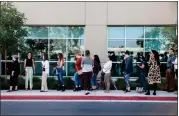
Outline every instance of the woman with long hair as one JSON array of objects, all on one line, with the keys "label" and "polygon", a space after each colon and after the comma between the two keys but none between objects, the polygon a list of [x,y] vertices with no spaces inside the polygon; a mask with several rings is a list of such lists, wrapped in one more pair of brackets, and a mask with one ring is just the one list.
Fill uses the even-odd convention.
[{"label": "woman with long hair", "polygon": [[82,58],[81,67],[82,65],[82,72],[84,84],[85,95],[91,94],[89,93],[90,85],[90,79],[92,76],[93,66],[93,62],[90,57],[90,52],[91,51],[87,50],[85,52],[85,57]]},{"label": "woman with long hair", "polygon": [[98,74],[100,70],[101,71],[100,59],[99,59],[98,55],[94,55],[94,59],[93,64],[94,62],[93,71],[93,75],[91,79],[91,82],[92,90],[95,90],[97,85],[97,81],[96,83],[97,79],[96,81],[97,77]]},{"label": "woman with long hair", "polygon": [[18,56],[17,55],[13,55],[12,58],[13,61],[11,66],[12,68],[10,79],[10,87],[8,91],[6,92],[12,92],[13,87],[15,87],[15,89],[13,90],[17,91],[18,89],[18,77],[20,70],[20,63],[18,61]]},{"label": "woman with long hair", "polygon": [[27,57],[24,62],[24,68],[26,77],[25,78],[25,90],[28,90],[28,81],[30,81],[30,90],[32,90],[33,86],[33,74],[35,74],[35,62],[33,58],[32,59],[32,54],[33,53],[29,52]]},{"label": "woman with long hair", "polygon": [[56,68],[58,73],[57,75],[58,79],[58,84],[57,91],[61,90],[62,92],[65,91],[65,87],[63,78],[64,66],[64,58],[62,53],[59,53],[58,56],[58,60]]},{"label": "woman with long hair", "polygon": [[156,95],[157,84],[160,83],[161,83],[161,79],[160,68],[159,53],[155,50],[152,50],[150,54],[150,57],[148,65],[150,68],[149,67],[148,78],[148,85],[149,83],[148,88],[146,95],[150,95],[150,85],[153,85],[153,89],[154,89],[153,95]]},{"label": "woman with long hair", "polygon": [[42,77],[41,90],[40,92],[47,92],[48,91],[47,82],[47,77],[49,73],[49,66],[48,55],[46,54],[43,55],[42,68]]}]

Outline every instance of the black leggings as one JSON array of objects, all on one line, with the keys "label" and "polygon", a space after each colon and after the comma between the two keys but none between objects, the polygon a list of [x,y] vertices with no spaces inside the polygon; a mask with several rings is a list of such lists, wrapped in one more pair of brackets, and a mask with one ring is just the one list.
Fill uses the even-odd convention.
[{"label": "black leggings", "polygon": [[151,91],[149,90],[153,89],[155,93],[157,89],[157,83],[155,83],[151,85],[148,84],[148,89],[146,90]]}]

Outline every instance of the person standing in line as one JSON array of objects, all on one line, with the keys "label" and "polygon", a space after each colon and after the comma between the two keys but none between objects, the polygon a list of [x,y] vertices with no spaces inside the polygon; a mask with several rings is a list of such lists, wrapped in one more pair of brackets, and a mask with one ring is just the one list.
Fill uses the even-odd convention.
[{"label": "person standing in line", "polygon": [[26,74],[25,81],[25,90],[28,90],[28,81],[30,81],[30,90],[32,90],[33,86],[33,74],[35,74],[35,62],[33,58],[32,57],[32,53],[30,52],[29,51],[28,56],[24,61],[24,62],[25,76]]},{"label": "person standing in line", "polygon": [[139,59],[140,63],[136,65],[139,67],[139,79],[140,87],[139,92],[145,92],[146,90],[146,78],[145,80],[146,76],[147,71],[146,73],[146,68],[147,64],[146,66],[147,63],[144,56],[141,56],[140,61]]},{"label": "person standing in line", "polygon": [[98,55],[94,55],[94,59],[93,64],[94,62],[93,71],[93,75],[91,79],[91,82],[92,90],[96,90],[97,82],[97,78],[99,71],[101,71],[100,59],[99,59]]},{"label": "person standing in line", "polygon": [[58,79],[58,84],[57,91],[61,90],[63,93],[65,90],[65,86],[63,78],[64,66],[64,58],[62,53],[59,53],[58,56],[58,60],[57,64],[56,69],[58,73],[57,75]]},{"label": "person standing in line", "polygon": [[75,65],[75,74],[74,75],[75,87],[73,91],[79,91],[83,88],[81,88],[82,84],[82,78],[81,80],[82,76],[81,78],[82,74],[82,66],[81,68],[82,57],[79,52],[78,50],[76,53],[76,57],[77,59]]},{"label": "person standing in line", "polygon": [[90,80],[92,76],[93,68],[93,62],[90,57],[90,52],[91,51],[87,50],[85,52],[85,57],[82,58],[81,67],[82,65],[82,71],[84,85],[83,83],[84,86],[85,94],[86,95],[90,94],[89,90],[90,88]]},{"label": "person standing in line", "polygon": [[49,73],[49,66],[48,55],[46,54],[43,55],[42,68],[42,78],[41,87],[41,91],[39,92],[47,92],[48,91],[47,82],[47,77]]},{"label": "person standing in line", "polygon": [[157,84],[160,83],[161,83],[161,79],[160,68],[159,53],[155,50],[152,50],[150,54],[149,64],[148,62],[148,64],[150,68],[149,67],[148,78],[148,88],[147,93],[144,94],[146,95],[150,95],[150,91],[151,87],[149,86],[153,85],[153,89],[154,89],[153,95],[156,95]]},{"label": "person standing in line", "polygon": [[18,89],[18,76],[20,72],[20,63],[18,61],[18,56],[17,55],[13,55],[12,58],[13,61],[11,67],[12,72],[11,70],[10,83],[10,87],[8,91],[6,92],[12,92],[13,87],[15,87],[15,89],[13,90],[17,91]]},{"label": "person standing in line", "polygon": [[174,92],[174,83],[175,85],[174,80],[175,76],[174,69],[174,64],[171,63],[174,62],[176,58],[174,54],[174,49],[171,48],[169,51],[169,57],[167,61],[167,65],[166,76],[166,83],[165,90],[169,92]]},{"label": "person standing in line", "polygon": [[126,84],[126,88],[125,92],[130,92],[130,79],[129,81],[130,77],[130,76],[133,72],[133,61],[132,56],[129,56],[129,51],[127,51],[126,50],[124,59],[125,63],[124,75],[124,79]]},{"label": "person standing in line", "polygon": [[[174,65],[176,77],[178,78],[178,57],[177,53],[178,55],[178,50],[176,50],[176,58],[174,62],[172,62]],[[177,91],[176,94],[178,93]]]},{"label": "person standing in line", "polygon": [[108,56],[107,61],[104,65],[103,70],[102,70],[104,74],[104,81],[106,89],[104,92],[107,93],[109,93],[110,89],[110,85],[111,75],[112,64],[112,60],[110,56]]}]

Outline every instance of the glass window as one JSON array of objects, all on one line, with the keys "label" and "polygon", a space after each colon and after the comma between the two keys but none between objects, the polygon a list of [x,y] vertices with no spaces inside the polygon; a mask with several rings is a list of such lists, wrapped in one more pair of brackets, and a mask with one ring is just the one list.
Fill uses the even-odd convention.
[{"label": "glass window", "polygon": [[136,49],[134,48],[143,48],[144,40],[142,39],[126,39],[126,47],[132,48]]},{"label": "glass window", "polygon": [[50,45],[52,49],[50,51],[50,60],[56,61],[59,59],[57,57],[58,53],[62,53],[64,56],[64,57],[66,61],[67,49],[66,51],[67,47],[67,40],[63,39],[53,39],[51,43],[50,44]]},{"label": "glass window", "polygon": [[75,39],[73,38],[84,38],[84,27],[68,27],[67,30],[67,38],[71,39],[71,38]]},{"label": "glass window", "polygon": [[132,72],[131,77],[139,77],[139,70],[137,66],[137,63],[133,63],[133,74]]},{"label": "glass window", "polygon": [[29,51],[33,53],[33,55],[32,53],[34,59],[37,60],[42,60],[42,54],[44,53],[48,53],[48,39],[26,39],[25,42],[25,46],[22,51],[21,54],[21,59],[25,60],[24,59],[26,58]]},{"label": "glass window", "polygon": [[145,38],[163,38],[162,33],[162,31],[163,27],[145,27]]},{"label": "glass window", "polygon": [[66,37],[67,31],[67,27],[49,27],[49,38],[52,39],[65,39]]},{"label": "glass window", "polygon": [[26,29],[28,33],[28,36],[25,38],[30,39],[48,39],[48,27],[43,27],[45,26],[42,27],[38,26],[40,27],[36,27],[30,26],[32,27],[24,27],[24,29]]},{"label": "glass window", "polygon": [[108,27],[108,36],[109,40],[111,38],[125,38],[125,27]]},{"label": "glass window", "polygon": [[68,68],[67,70],[68,74],[66,75],[70,76],[74,76],[75,70],[75,63],[73,62],[67,62]]},{"label": "glass window", "polygon": [[167,52],[170,47],[170,42],[166,40],[160,39],[155,40],[157,39],[146,39],[145,42],[145,52],[150,52],[152,50],[156,50],[160,53],[164,53],[166,50]]},{"label": "glass window", "polygon": [[81,54],[85,53],[84,52],[84,40],[82,39],[69,39],[67,43],[68,47],[68,56],[67,60],[70,61],[75,61],[75,55],[76,51],[80,51]]},{"label": "glass window", "polygon": [[119,40],[111,39],[113,40],[108,40],[108,48],[124,48],[125,46],[125,40],[123,39],[124,40]]},{"label": "glass window", "polygon": [[126,27],[126,37],[129,38],[144,38],[144,27]]},{"label": "glass window", "polygon": [[40,76],[42,75],[42,67],[41,69],[42,65],[41,61],[37,61],[39,62],[35,62],[35,68],[36,66],[35,71],[35,75]]},{"label": "glass window", "polygon": [[138,62],[138,56],[140,53],[140,56],[143,55],[144,50],[143,43],[144,45],[144,40],[142,39],[134,39],[128,40],[127,38],[126,43],[126,50],[130,51],[132,56],[133,56],[134,60],[134,62]]},{"label": "glass window", "polygon": [[113,77],[118,77],[122,75],[121,67],[121,63],[114,63],[112,64],[111,75]]}]

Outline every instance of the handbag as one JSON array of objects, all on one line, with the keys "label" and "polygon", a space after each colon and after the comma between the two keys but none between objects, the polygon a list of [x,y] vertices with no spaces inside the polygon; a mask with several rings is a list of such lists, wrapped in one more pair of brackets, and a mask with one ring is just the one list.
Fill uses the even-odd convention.
[{"label": "handbag", "polygon": [[82,75],[82,70],[79,70],[78,73],[78,75]]},{"label": "handbag", "polygon": [[45,71],[45,68],[43,68],[42,71]]}]

